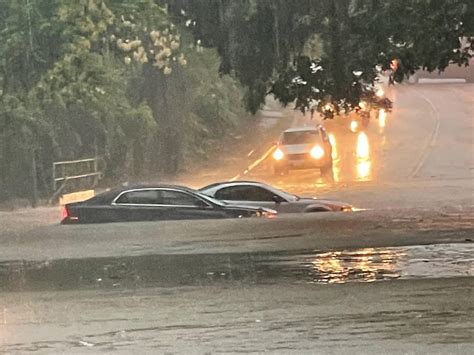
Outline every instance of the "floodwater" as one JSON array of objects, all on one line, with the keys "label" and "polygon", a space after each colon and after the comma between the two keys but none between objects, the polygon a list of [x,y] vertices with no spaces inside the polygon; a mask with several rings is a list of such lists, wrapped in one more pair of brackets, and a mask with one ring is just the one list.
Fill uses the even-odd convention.
[{"label": "floodwater", "polygon": [[315,283],[319,284],[357,282],[371,282],[380,280],[455,277],[474,276],[474,244],[470,243],[415,246],[354,249],[350,250],[330,251],[251,253],[187,255],[150,255],[122,257],[71,259],[38,262],[18,261],[0,263],[0,291],[68,290],[75,289],[161,287],[205,285],[227,282],[240,282],[252,284],[274,284],[283,281],[293,283]]},{"label": "floodwater", "polygon": [[464,243],[405,247],[373,248],[319,252],[200,255],[153,255],[134,257],[75,259],[34,262],[21,261],[0,263],[0,353],[29,353],[40,354],[63,353],[121,353],[126,354],[187,353],[259,353],[266,352],[286,354],[343,353],[363,354],[398,353],[471,353],[474,336],[474,300],[472,296],[474,269],[474,244]]}]

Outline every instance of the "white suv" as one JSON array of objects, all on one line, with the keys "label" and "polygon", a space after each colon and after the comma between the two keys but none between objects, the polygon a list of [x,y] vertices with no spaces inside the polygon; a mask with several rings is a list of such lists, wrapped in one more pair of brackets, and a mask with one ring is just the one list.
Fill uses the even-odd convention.
[{"label": "white suv", "polygon": [[288,129],[282,133],[276,148],[272,155],[275,174],[280,174],[292,169],[307,169],[316,168],[320,169],[322,174],[329,174],[332,170],[332,148],[326,130],[321,126],[316,127],[298,127]]}]

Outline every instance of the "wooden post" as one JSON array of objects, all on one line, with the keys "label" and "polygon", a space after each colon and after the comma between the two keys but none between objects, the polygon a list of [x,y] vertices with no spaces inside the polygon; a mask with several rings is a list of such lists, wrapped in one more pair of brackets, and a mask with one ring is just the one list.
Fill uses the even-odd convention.
[{"label": "wooden post", "polygon": [[34,149],[33,148],[31,152],[32,154],[31,160],[32,166],[31,172],[32,176],[32,207],[36,209],[38,202],[38,193],[37,178],[36,157],[36,153]]},{"label": "wooden post", "polygon": [[[96,155],[93,162],[93,171],[94,173],[98,173],[98,156]],[[98,175],[94,175],[94,182],[93,186],[94,188],[97,187],[98,183],[99,177]]]}]

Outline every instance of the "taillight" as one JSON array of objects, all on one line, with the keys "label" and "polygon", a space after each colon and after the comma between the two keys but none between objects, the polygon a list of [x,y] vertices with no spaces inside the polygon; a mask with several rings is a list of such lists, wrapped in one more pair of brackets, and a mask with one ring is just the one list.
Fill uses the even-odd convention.
[{"label": "taillight", "polygon": [[79,217],[72,215],[71,216],[70,210],[66,207],[68,206],[63,206],[61,210],[62,221],[65,222],[78,221],[79,219]]},{"label": "taillight", "polygon": [[67,206],[62,206],[61,210],[61,214],[62,220],[67,219],[69,217],[69,213],[66,207]]}]

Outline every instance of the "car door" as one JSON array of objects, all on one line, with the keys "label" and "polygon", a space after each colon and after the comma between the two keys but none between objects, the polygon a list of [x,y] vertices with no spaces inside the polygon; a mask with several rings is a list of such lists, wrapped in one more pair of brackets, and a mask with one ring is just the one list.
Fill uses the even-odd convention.
[{"label": "car door", "polygon": [[163,205],[160,200],[159,189],[146,188],[148,189],[135,189],[122,192],[114,201],[112,205],[117,221],[134,221],[157,220],[163,220],[170,219],[171,214],[171,210],[170,206]]},{"label": "car door", "polygon": [[169,219],[173,219],[177,220],[182,219],[200,219],[221,218],[225,217],[225,213],[209,203],[187,191],[182,191],[174,189],[161,189],[159,193],[159,199],[161,204],[168,206],[170,212],[169,215]]},{"label": "car door", "polygon": [[[263,207],[273,209],[279,211],[284,203],[288,203],[283,199],[272,192],[264,188],[258,186],[240,185],[235,186],[228,186],[216,191],[215,196],[218,200],[223,200],[228,203],[258,207]],[[275,200],[275,196],[281,200],[277,203]]]}]

